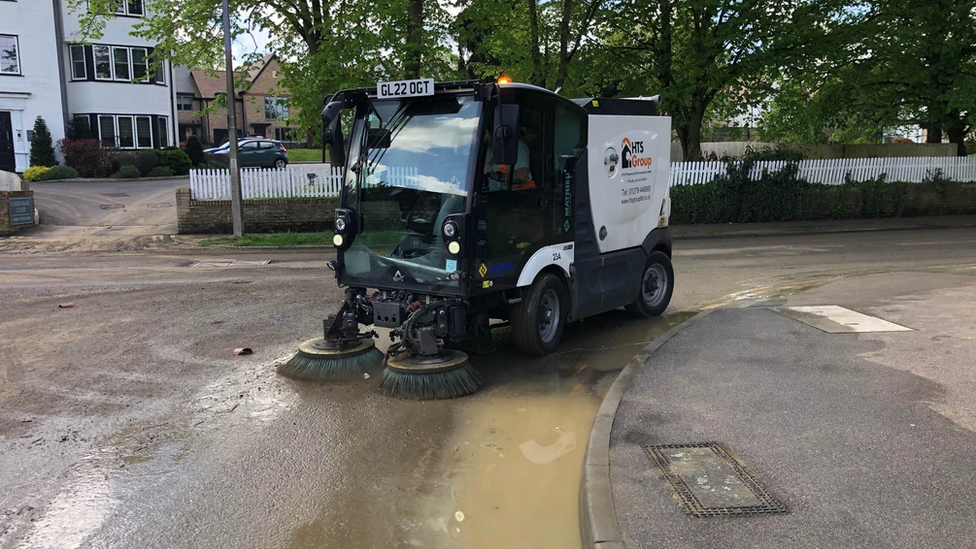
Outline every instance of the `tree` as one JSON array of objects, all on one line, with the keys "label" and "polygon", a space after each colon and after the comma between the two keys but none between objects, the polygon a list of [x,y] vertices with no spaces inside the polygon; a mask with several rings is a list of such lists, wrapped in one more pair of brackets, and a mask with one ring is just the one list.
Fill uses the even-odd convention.
[{"label": "tree", "polygon": [[662,97],[662,109],[672,117],[672,125],[682,145],[686,160],[699,157],[703,127],[711,116],[729,116],[767,99],[784,69],[818,48],[817,38],[823,21],[835,8],[826,0],[619,0],[602,30],[604,42],[617,54],[620,87],[632,93],[653,93],[658,89]]},{"label": "tree", "polygon": [[185,145],[185,151],[191,162],[194,167],[200,166],[204,162],[205,158],[204,149],[201,142],[198,137],[194,135],[187,136],[187,139]]},{"label": "tree", "polygon": [[94,137],[92,134],[88,118],[83,116],[76,116],[67,122],[66,129],[66,137],[71,140],[90,139]]},{"label": "tree", "polygon": [[838,38],[838,47],[823,52],[806,65],[806,71],[785,86],[784,93],[778,93],[764,123],[768,136],[797,139],[796,129],[802,128],[801,134],[822,136],[831,142],[877,141],[885,130],[913,125],[926,128],[928,142],[941,142],[944,136],[958,147],[958,154],[965,154],[965,140],[973,131],[976,118],[976,0],[936,0],[921,3],[904,0],[870,0],[831,22],[832,34]]},{"label": "tree", "polygon": [[33,129],[33,136],[31,140],[30,157],[30,166],[41,166],[52,167],[58,165],[53,146],[52,137],[49,129],[45,121],[40,115],[36,117]]}]

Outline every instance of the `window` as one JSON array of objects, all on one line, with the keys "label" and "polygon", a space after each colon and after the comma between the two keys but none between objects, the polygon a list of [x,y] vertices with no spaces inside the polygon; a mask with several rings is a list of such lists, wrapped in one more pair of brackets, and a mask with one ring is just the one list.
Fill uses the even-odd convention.
[{"label": "window", "polygon": [[130,67],[129,62],[129,49],[122,47],[113,47],[114,73],[114,80],[131,81]]},{"label": "window", "polygon": [[177,94],[177,111],[193,111],[193,96],[189,95]]},{"label": "window", "polygon": [[133,117],[129,116],[120,116],[117,118],[118,128],[118,148],[135,148],[135,138],[133,122]]},{"label": "window", "polygon": [[112,70],[111,47],[96,45],[92,47],[95,67],[95,78],[101,80],[112,80]]},{"label": "window", "polygon": [[69,49],[72,79],[77,80],[87,80],[87,69],[85,59],[84,45],[71,45]]},{"label": "window", "polygon": [[161,116],[157,120],[157,146],[161,148],[169,146],[168,135],[168,122],[167,117]]},{"label": "window", "polygon": [[144,15],[143,2],[142,0],[130,0],[126,3],[127,13],[129,15],[136,16],[140,16]]},{"label": "window", "polygon": [[146,116],[140,116],[136,118],[137,142],[137,148],[152,148],[152,123],[150,117]]},{"label": "window", "polygon": [[254,141],[250,141],[245,143],[240,146],[240,150],[245,151],[250,151],[257,150],[258,148],[258,143]]},{"label": "window", "polygon": [[155,83],[165,85],[166,82],[165,77],[164,63],[160,63],[158,67],[155,68],[154,73],[154,77],[153,79]]},{"label": "window", "polygon": [[274,120],[282,118],[287,118],[289,114],[287,105],[284,98],[269,97],[265,97],[265,118],[268,120]]},{"label": "window", "polygon": [[294,132],[293,128],[283,127],[278,127],[274,129],[275,141],[294,142]]},{"label": "window", "polygon": [[148,73],[148,67],[147,50],[144,48],[132,48],[131,52],[132,66],[132,79],[139,81],[143,81]]},{"label": "window", "polygon": [[116,145],[115,117],[111,116],[98,116],[99,128],[99,137],[103,145],[113,147]]},{"label": "window", "polygon": [[18,37],[13,35],[0,35],[0,74],[17,75],[21,74],[21,67],[19,61],[19,56]]}]

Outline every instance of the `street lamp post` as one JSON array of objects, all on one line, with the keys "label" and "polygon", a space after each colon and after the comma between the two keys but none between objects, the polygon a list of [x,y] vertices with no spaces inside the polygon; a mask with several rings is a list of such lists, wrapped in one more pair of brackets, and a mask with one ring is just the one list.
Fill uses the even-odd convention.
[{"label": "street lamp post", "polygon": [[232,219],[234,236],[243,236],[242,198],[242,193],[240,181],[236,110],[236,96],[234,88],[232,45],[229,11],[229,0],[222,0],[225,60],[227,84],[227,115],[229,143],[229,165],[232,203]]}]

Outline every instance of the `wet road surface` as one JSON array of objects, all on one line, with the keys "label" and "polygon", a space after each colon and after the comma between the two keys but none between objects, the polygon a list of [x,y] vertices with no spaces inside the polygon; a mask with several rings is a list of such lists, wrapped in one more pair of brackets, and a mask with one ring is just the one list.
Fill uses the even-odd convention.
[{"label": "wet road surface", "polygon": [[[320,328],[320,318],[334,307],[339,294],[323,265],[329,256],[319,253],[261,252],[0,255],[0,488],[0,547],[190,547],[213,546],[282,547],[572,547],[579,544],[577,499],[580,463],[593,414],[616,372],[650,339],[700,309],[794,293],[850,275],[952,265],[959,270],[976,267],[976,229],[808,237],[735,239],[678,243],[674,261],[678,286],[668,316],[654,321],[632,321],[621,310],[568,326],[561,352],[541,359],[516,356],[501,329],[499,354],[471,359],[488,380],[484,390],[464,399],[426,403],[388,399],[374,392],[374,380],[322,386],[277,378],[272,366]],[[273,259],[268,266],[190,267],[201,259]],[[244,344],[255,349],[255,355],[235,358],[229,351]],[[73,309],[57,309],[66,300],[76,304]]]}]

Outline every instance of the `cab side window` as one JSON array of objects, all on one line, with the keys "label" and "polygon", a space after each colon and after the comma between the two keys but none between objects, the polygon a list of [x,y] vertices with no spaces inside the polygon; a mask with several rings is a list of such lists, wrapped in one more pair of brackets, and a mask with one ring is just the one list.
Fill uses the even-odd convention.
[{"label": "cab side window", "polygon": [[519,150],[518,161],[514,168],[512,176],[512,189],[517,191],[542,188],[545,176],[545,144],[546,116],[550,105],[544,102],[534,94],[522,96],[519,101],[520,106],[518,136],[519,142]]}]

